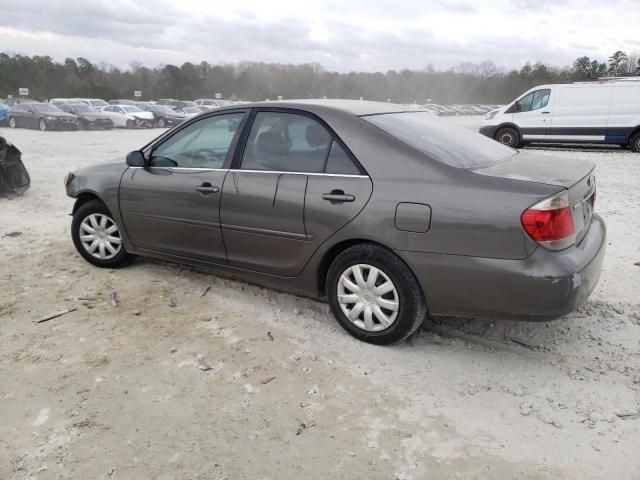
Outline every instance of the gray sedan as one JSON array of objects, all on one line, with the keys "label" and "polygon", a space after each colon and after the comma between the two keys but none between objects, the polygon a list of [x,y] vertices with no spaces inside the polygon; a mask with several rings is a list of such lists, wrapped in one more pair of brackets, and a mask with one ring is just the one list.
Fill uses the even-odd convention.
[{"label": "gray sedan", "polygon": [[605,250],[605,224],[593,211],[596,193],[593,163],[520,152],[423,111],[388,103],[340,100],[312,100],[235,105],[204,113],[186,121],[117,163],[92,166],[66,175],[67,194],[77,199],[73,209],[72,238],[79,253],[94,265],[111,268],[125,264],[136,254],[194,265],[276,288],[327,299],[338,322],[356,338],[382,345],[403,340],[418,328],[426,315],[545,320],[561,317],[583,303],[597,283]]}]

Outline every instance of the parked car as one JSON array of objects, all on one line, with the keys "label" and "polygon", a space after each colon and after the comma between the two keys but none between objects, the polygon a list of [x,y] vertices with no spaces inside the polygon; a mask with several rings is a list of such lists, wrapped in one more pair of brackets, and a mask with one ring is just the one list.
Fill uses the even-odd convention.
[{"label": "parked car", "polygon": [[107,115],[113,122],[114,127],[134,128],[139,127],[145,127],[149,128],[153,127],[155,123],[153,113],[142,110],[136,106],[130,105],[111,105],[101,109],[100,111]]},{"label": "parked car", "polygon": [[40,129],[41,131],[52,130],[78,130],[78,121],[76,116],[66,113],[56,106],[49,103],[21,103],[10,109],[8,113],[8,123],[11,128],[27,128]]},{"label": "parked car", "polygon": [[7,115],[10,108],[9,106],[3,103],[0,103],[0,125],[4,125],[7,121]]},{"label": "parked car", "polygon": [[597,143],[616,144],[640,153],[640,79],[635,76],[628,79],[619,79],[614,81],[543,85],[530,89],[508,105],[488,113],[484,118],[480,133],[515,148],[531,142],[572,143]]},{"label": "parked car", "polygon": [[188,106],[190,107],[176,108],[174,110],[176,113],[184,115],[188,118],[199,114],[203,112],[202,111],[198,106]]},{"label": "parked car", "polygon": [[227,100],[217,99],[198,99],[194,101],[197,105],[209,106],[214,108],[231,105],[233,102]]},{"label": "parked car", "polygon": [[49,98],[49,103],[58,106],[74,101],[74,99],[66,98],[51,98],[50,100]]},{"label": "parked car", "polygon": [[37,103],[38,101],[30,98],[24,97],[15,97],[11,98],[8,98],[3,101],[4,104],[10,107],[12,107],[19,104],[28,103]]},{"label": "parked car", "polygon": [[136,105],[136,101],[125,99],[113,99],[108,101],[109,106],[110,105],[129,105],[134,106]]},{"label": "parked car", "polygon": [[76,100],[82,103],[85,103],[95,108],[105,107],[109,105],[105,100],[96,98],[78,98]]},{"label": "parked car", "polygon": [[404,339],[419,327],[426,314],[535,320],[556,319],[582,304],[596,285],[605,251],[605,224],[593,211],[596,191],[593,162],[519,152],[431,114],[388,103],[341,100],[259,102],[223,108],[192,118],[119,162],[91,166],[66,175],[66,193],[76,199],[71,229],[74,245],[81,256],[94,265],[111,268],[125,264],[133,254],[187,263],[284,289],[327,298],[335,318],[353,336],[372,343],[385,344]]},{"label": "parked car", "polygon": [[190,107],[197,107],[198,105],[194,102],[190,101],[174,100],[170,100],[165,104],[172,108],[176,110],[181,110]]},{"label": "parked car", "polygon": [[165,105],[155,105],[150,104],[146,105],[138,105],[141,109],[152,113],[154,117],[155,126],[162,128],[175,126],[183,122],[187,117],[186,115],[179,113]]},{"label": "parked car", "polygon": [[85,103],[81,103],[73,104],[69,103],[60,105],[61,110],[74,115],[78,118],[78,126],[82,129],[89,129],[93,128],[102,129],[110,129],[114,127],[114,123],[108,114],[97,110]]}]

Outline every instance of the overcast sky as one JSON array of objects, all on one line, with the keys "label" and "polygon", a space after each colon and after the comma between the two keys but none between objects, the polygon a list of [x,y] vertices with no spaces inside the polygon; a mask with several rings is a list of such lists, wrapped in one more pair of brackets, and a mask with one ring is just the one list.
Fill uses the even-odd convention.
[{"label": "overcast sky", "polygon": [[317,62],[331,70],[382,71],[405,68],[420,69],[430,63],[439,68],[454,66],[461,62],[491,60],[500,66],[513,67],[538,60],[555,65],[569,65],[577,56],[584,55],[604,60],[617,49],[640,52],[640,0],[609,1],[605,0],[365,0],[241,0],[0,0],[0,50],[30,55],[49,55],[60,61],[67,57],[85,57],[92,61],[127,66],[133,59],[151,67],[163,63],[181,64],[186,61],[235,62],[246,60],[285,63]]}]

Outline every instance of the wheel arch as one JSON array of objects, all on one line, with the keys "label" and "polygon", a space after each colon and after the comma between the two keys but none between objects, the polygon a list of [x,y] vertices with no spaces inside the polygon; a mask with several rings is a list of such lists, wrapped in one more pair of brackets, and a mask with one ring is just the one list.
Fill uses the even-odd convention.
[{"label": "wheel arch", "polygon": [[628,143],[630,143],[634,137],[638,134],[640,134],[640,125],[638,125],[632,130],[628,137]]},{"label": "wheel arch", "polygon": [[498,134],[502,129],[507,128],[511,128],[515,130],[522,139],[522,136],[520,128],[515,124],[511,122],[504,122],[496,127],[493,137],[495,139],[497,139]]},{"label": "wheel arch", "polygon": [[83,191],[76,196],[76,200],[73,206],[72,215],[76,213],[78,209],[87,203],[91,201],[96,200],[100,201],[108,209],[107,203],[94,192],[90,191]]},{"label": "wheel arch", "polygon": [[393,251],[393,249],[377,241],[363,238],[355,238],[341,241],[329,248],[323,255],[316,270],[316,280],[317,290],[321,296],[326,296],[326,284],[327,276],[330,266],[338,255],[349,248],[358,245],[366,244],[375,245],[393,253],[403,262],[415,278],[418,283],[421,287],[423,296],[426,302],[427,295],[420,282],[418,277],[413,269],[402,256]]}]

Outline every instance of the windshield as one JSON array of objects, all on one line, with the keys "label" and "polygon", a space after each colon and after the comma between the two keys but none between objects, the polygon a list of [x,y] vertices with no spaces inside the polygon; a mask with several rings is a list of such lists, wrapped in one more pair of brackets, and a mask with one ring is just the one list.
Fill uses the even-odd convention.
[{"label": "windshield", "polygon": [[163,105],[156,105],[152,107],[156,112],[162,113],[175,114],[176,112],[174,110],[167,106]]},{"label": "windshield", "polygon": [[102,100],[90,100],[91,105],[100,107],[101,106],[107,106],[109,105],[106,101]]},{"label": "windshield", "polygon": [[202,111],[198,108],[194,107],[187,107],[182,110],[187,113],[199,113]]},{"label": "windshield", "polygon": [[471,130],[435,116],[427,112],[405,112],[364,116],[363,119],[371,123],[438,161],[454,167],[472,169],[495,163],[516,155],[517,151]]},{"label": "windshield", "polygon": [[63,111],[57,107],[53,105],[47,104],[35,104],[34,106],[35,110],[41,113],[63,113]]},{"label": "windshield", "polygon": [[121,108],[125,110],[127,112],[133,113],[137,112],[141,112],[144,111],[135,106],[121,106]]}]

